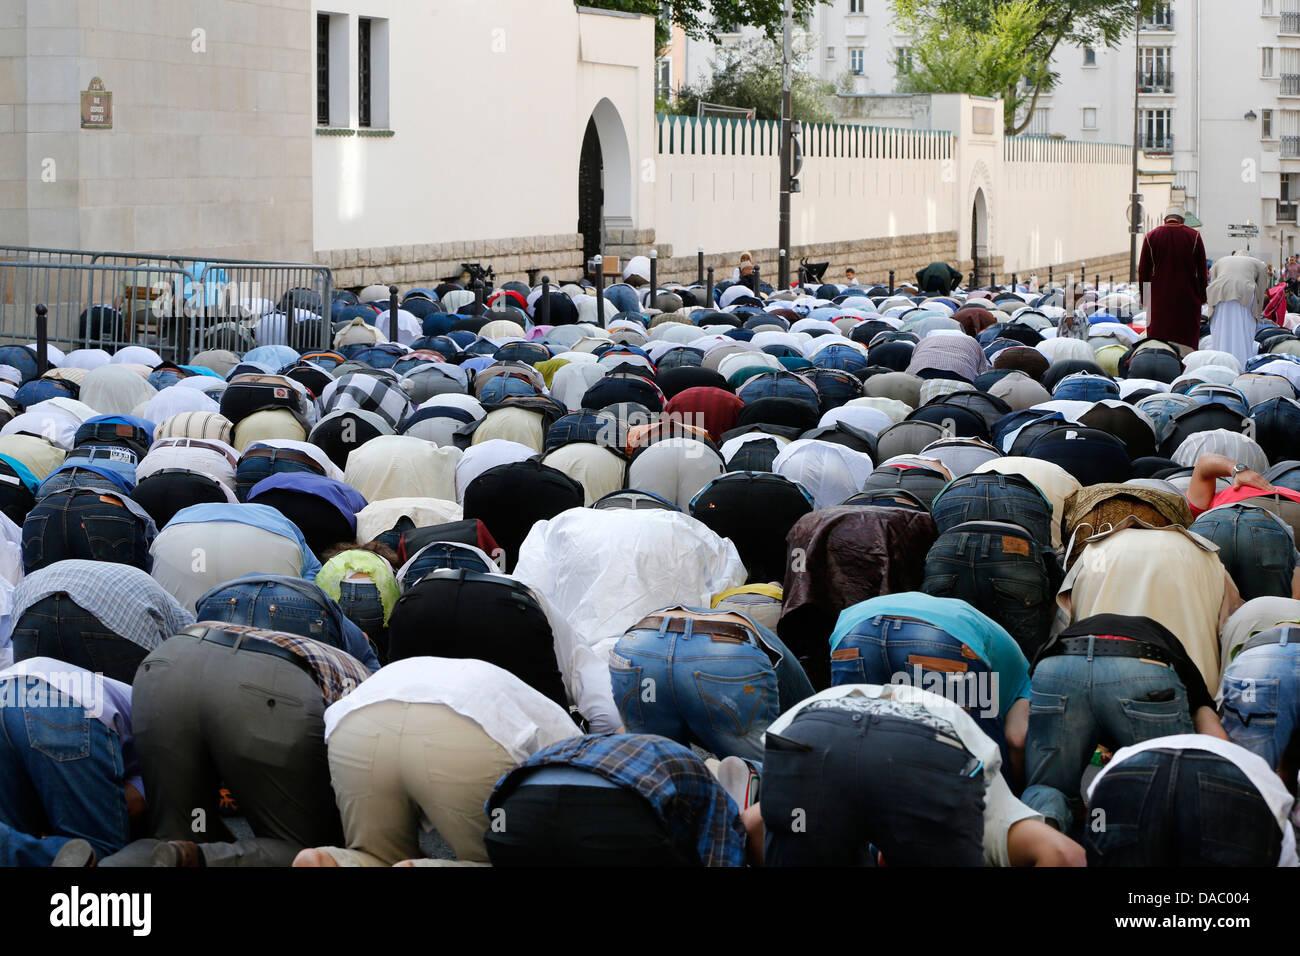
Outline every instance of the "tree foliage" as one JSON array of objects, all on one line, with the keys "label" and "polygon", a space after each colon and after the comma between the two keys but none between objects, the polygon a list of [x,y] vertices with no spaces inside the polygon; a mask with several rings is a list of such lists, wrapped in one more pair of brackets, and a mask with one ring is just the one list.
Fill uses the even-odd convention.
[{"label": "tree foliage", "polygon": [[[780,44],[759,38],[733,48],[723,48],[711,78],[694,87],[682,86],[677,93],[675,112],[694,115],[700,102],[743,108],[754,108],[758,119],[781,120],[782,65]],[[795,47],[791,82],[792,92],[792,116],[802,122],[829,122],[833,116],[828,102],[835,88],[810,73],[801,64],[808,52]]]},{"label": "tree foliage", "polygon": [[[770,40],[781,36],[784,5],[783,0],[575,0],[576,5],[656,16],[656,48],[662,50],[671,40],[671,24],[679,26],[689,38],[718,44],[720,33],[736,32],[742,26],[759,28]],[[793,0],[794,19],[799,23],[805,23],[816,6],[832,0]]]},{"label": "tree foliage", "polygon": [[1010,135],[1025,131],[1041,96],[1053,90],[1060,76],[1049,67],[1061,44],[1113,47],[1133,31],[1138,4],[1146,15],[1151,15],[1161,0],[891,0],[900,32],[911,33],[913,39],[913,72],[900,83],[904,92],[955,92],[1004,97],[1006,130]]}]

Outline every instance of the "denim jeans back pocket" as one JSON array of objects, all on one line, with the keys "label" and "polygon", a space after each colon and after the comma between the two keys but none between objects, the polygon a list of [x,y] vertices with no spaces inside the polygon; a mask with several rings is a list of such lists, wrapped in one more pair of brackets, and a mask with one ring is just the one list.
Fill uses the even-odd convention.
[{"label": "denim jeans back pocket", "polygon": [[831,653],[831,685],[835,686],[870,683],[866,673],[865,663],[860,650],[856,648],[841,648]]},{"label": "denim jeans back pocket", "polygon": [[[67,762],[87,758],[90,753],[90,736],[87,718],[76,715],[75,708],[57,707],[41,711],[28,708],[24,714],[28,738],[33,749],[58,762]],[[50,688],[49,693],[58,693]]]},{"label": "denim jeans back pocket", "polygon": [[719,733],[744,737],[757,728],[755,724],[761,722],[763,730],[778,714],[778,695],[775,671],[767,670],[737,677],[708,674],[698,671],[694,673],[695,684],[713,729]]},{"label": "denim jeans back pocket", "polygon": [[642,668],[638,665],[624,666],[611,662],[609,668],[612,692],[626,731],[632,734],[645,725],[641,705],[642,684],[641,680]]},{"label": "denim jeans back pocket", "polygon": [[1182,732],[1191,732],[1190,719],[1185,691],[1180,687],[1175,690],[1173,699],[1165,701],[1146,701],[1130,699],[1120,699],[1119,704],[1129,722],[1134,743]]},{"label": "denim jeans back pocket", "polygon": [[1201,771],[1197,772],[1197,792],[1201,864],[1234,867],[1272,865],[1278,854],[1281,832],[1263,798],[1239,769],[1226,767],[1217,772]]},{"label": "denim jeans back pocket", "polygon": [[[1133,766],[1126,764],[1108,770],[1093,790],[1089,812],[1090,824],[1084,834],[1090,848],[1102,859],[1120,853],[1139,843],[1141,836],[1141,821],[1149,799],[1151,787],[1159,769],[1157,765]],[[1124,857],[1116,862],[1139,866],[1139,861]]]},{"label": "denim jeans back pocket", "polygon": [[1066,708],[1068,700],[1067,696],[1043,692],[1031,686],[1030,708],[1028,720],[1027,745],[1031,751],[1046,754],[1053,753],[1061,749]]}]

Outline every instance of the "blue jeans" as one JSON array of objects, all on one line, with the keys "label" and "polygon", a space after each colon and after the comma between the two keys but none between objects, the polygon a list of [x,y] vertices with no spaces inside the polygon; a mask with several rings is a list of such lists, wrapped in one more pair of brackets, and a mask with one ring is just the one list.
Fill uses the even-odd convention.
[{"label": "blue jeans", "polygon": [[996,474],[965,475],[935,498],[932,508],[932,516],[940,535],[967,521],[1005,521],[1017,524],[1026,529],[1041,547],[1052,547],[1053,506],[1041,493],[1012,476]]},{"label": "blue jeans", "polygon": [[[657,629],[632,629],[618,641],[610,665],[612,689],[627,733],[659,734],[684,745],[698,744],[720,758],[732,755],[761,762],[763,732],[781,712],[814,692],[793,654],[768,630],[752,623],[750,643],[703,633],[694,634],[694,619],[663,614],[667,621]],[[764,643],[780,658],[774,665]],[[670,623],[684,632],[666,630]]]},{"label": "blue jeans", "polygon": [[957,526],[939,537],[926,556],[923,592],[936,596],[962,599],[1003,626],[1014,639],[1028,659],[1032,660],[1048,636],[1056,606],[1054,581],[1040,544],[1018,528],[1005,528],[992,523],[973,522]]},{"label": "blue jeans", "polygon": [[1090,809],[1105,826],[1085,828],[1088,866],[1189,866],[1276,867],[1283,835],[1268,805],[1246,775],[1228,759],[1206,751],[1153,749],[1129,758],[1102,777],[1093,790]]},{"label": "blue jeans", "polygon": [[293,461],[280,457],[283,449],[275,449],[269,457],[260,456],[242,458],[236,470],[236,499],[242,503],[246,502],[249,493],[258,482],[275,474],[300,472],[312,474],[321,474],[320,469],[310,467],[298,461]]},{"label": "blue jeans", "polygon": [[341,628],[318,600],[273,580],[249,580],[221,585],[216,594],[203,597],[197,607],[196,620],[215,621],[280,631],[311,638],[347,652],[372,669],[378,669],[379,661],[364,635],[349,621],[343,619]]},{"label": "blue jeans", "polygon": [[122,563],[147,571],[151,570],[148,533],[140,520],[123,505],[92,492],[64,491],[49,495],[36,504],[23,523],[22,543],[24,569],[27,574],[62,560],[81,559]]},{"label": "blue jeans", "polygon": [[877,616],[859,624],[857,628],[844,636],[832,655],[831,664],[832,685],[906,683],[919,689],[935,692],[962,707],[1002,750],[1004,773],[1009,771],[1008,753],[999,701],[999,685],[996,673],[956,637],[943,630],[923,622],[891,617]]},{"label": "blue jeans", "polygon": [[[123,758],[118,737],[78,705],[38,706],[0,698],[0,866],[48,866],[65,843],[74,838],[86,839],[101,859],[117,851],[130,840],[130,823],[125,799]],[[31,693],[35,682],[18,679],[9,694]]]},{"label": "blue jeans", "polygon": [[344,615],[363,632],[373,645],[379,649],[383,659],[387,661],[387,626],[385,622],[382,599],[377,586],[371,581],[345,581],[340,582],[340,595],[338,603]]},{"label": "blue jeans", "polygon": [[1158,737],[1194,732],[1185,689],[1172,667],[1125,657],[1089,657],[1085,655],[1057,655],[1041,659],[1033,674],[1026,752],[1026,780],[1028,785],[1021,800],[1056,823],[1061,831],[1069,833],[1081,802],[1080,779],[1098,744],[1104,738],[1108,747],[1125,746]]},{"label": "blue jeans", "polygon": [[1292,579],[1296,564],[1295,544],[1282,523],[1270,513],[1262,509],[1244,504],[1214,509],[1203,514],[1189,528],[1219,546],[1218,556],[1239,587],[1243,601],[1265,596],[1291,597]]},{"label": "blue jeans", "polygon": [[78,605],[65,593],[54,593],[29,606],[14,623],[12,642],[15,663],[36,657],[49,657],[128,684],[133,684],[137,669],[151,648],[143,647],[112,631],[95,616]]},{"label": "blue jeans", "polygon": [[1276,768],[1300,721],[1300,631],[1295,642],[1257,647],[1240,653],[1229,665],[1224,674],[1223,726],[1232,741],[1264,758],[1270,767]]}]

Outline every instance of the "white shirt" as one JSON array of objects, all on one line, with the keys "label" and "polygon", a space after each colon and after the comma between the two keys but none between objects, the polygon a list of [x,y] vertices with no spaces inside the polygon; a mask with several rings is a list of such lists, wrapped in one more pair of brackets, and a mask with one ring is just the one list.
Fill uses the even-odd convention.
[{"label": "white shirt", "polygon": [[441,704],[474,721],[519,764],[543,748],[580,734],[579,729],[564,709],[506,670],[481,660],[417,657],[400,660],[382,668],[347,695],[326,709],[324,716],[326,740],[349,713],[369,705],[387,701]]},{"label": "white shirt", "polygon": [[984,852],[986,864],[993,866],[1011,866],[1006,837],[1014,824],[1026,819],[1043,820],[1043,816],[1015,798],[1000,771],[1001,753],[997,743],[984,733],[966,712],[945,698],[909,685],[882,685],[858,684],[833,687],[807,698],[776,719],[765,731],[780,736],[791,724],[797,715],[815,701],[831,700],[856,694],[867,698],[890,699],[912,706],[919,706],[951,725],[968,751],[983,762],[983,774],[986,785],[984,820]]},{"label": "white shirt", "polygon": [[1159,749],[1206,751],[1228,759],[1242,772],[1260,793],[1282,831],[1283,838],[1278,863],[1279,868],[1300,866],[1297,854],[1295,833],[1289,821],[1296,803],[1280,778],[1263,758],[1232,742],[1201,734],[1182,734],[1150,739],[1137,744],[1121,748],[1091,782],[1087,794],[1090,803],[1097,784],[1106,774],[1129,758],[1148,750]]},{"label": "white shirt", "polygon": [[401,518],[406,517],[411,519],[417,529],[462,520],[463,514],[461,507],[456,502],[443,499],[404,497],[384,499],[370,504],[356,514],[357,530],[357,541],[362,542],[372,541],[381,534],[395,527]]}]

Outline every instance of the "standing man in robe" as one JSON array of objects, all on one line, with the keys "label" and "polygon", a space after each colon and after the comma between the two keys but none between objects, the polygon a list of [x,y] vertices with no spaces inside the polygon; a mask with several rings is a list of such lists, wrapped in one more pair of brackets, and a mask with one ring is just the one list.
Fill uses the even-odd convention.
[{"label": "standing man in robe", "polygon": [[1183,209],[1172,206],[1165,214],[1164,225],[1151,231],[1144,241],[1139,270],[1139,277],[1148,314],[1147,336],[1172,342],[1194,350],[1200,345],[1201,308],[1207,301],[1208,267],[1204,244],[1199,232],[1185,224]]}]

